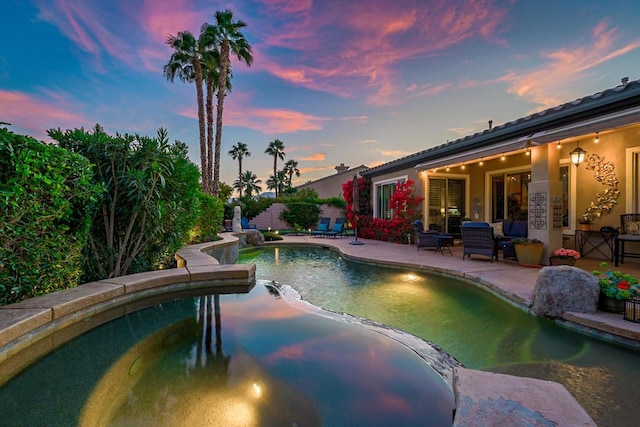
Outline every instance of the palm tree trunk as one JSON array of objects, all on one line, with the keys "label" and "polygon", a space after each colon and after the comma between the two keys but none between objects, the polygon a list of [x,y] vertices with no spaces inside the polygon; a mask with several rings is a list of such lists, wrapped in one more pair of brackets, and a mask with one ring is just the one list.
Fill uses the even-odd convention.
[{"label": "palm tree trunk", "polygon": [[219,193],[220,159],[221,146],[222,128],[222,121],[224,105],[224,100],[226,93],[229,59],[229,41],[226,39],[222,42],[220,58],[220,70],[218,86],[217,99],[216,135],[215,138],[215,151],[213,175],[213,195],[217,197]]},{"label": "palm tree trunk", "polygon": [[199,60],[194,60],[193,64],[195,76],[195,82],[197,94],[198,111],[199,131],[200,152],[201,164],[202,186],[203,192],[209,193],[209,184],[206,176],[207,166],[207,149],[205,139],[205,120],[204,105],[203,82],[202,69]]},{"label": "palm tree trunk", "polygon": [[[278,180],[277,179],[277,156],[278,158],[277,151],[274,155],[274,163],[273,174],[274,180]],[[277,181],[276,181],[275,192],[275,196],[277,199],[278,195],[278,188]]]},{"label": "palm tree trunk", "polygon": [[207,126],[207,171],[206,173],[208,185],[212,187],[212,175],[213,153],[213,102],[214,84],[213,79],[208,77],[207,80],[207,97],[206,104]]},{"label": "palm tree trunk", "polygon": [[238,188],[239,194],[239,198],[242,198],[243,187],[242,176],[242,156],[240,156],[238,157],[239,167],[239,175],[238,184],[239,184]]}]

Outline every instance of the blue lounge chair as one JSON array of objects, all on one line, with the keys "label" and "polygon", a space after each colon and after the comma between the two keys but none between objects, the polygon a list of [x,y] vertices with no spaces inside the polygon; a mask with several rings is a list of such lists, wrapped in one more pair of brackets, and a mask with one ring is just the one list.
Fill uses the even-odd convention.
[{"label": "blue lounge chair", "polygon": [[324,233],[324,236],[330,237],[334,238],[339,235],[342,237],[344,234],[344,226],[346,221],[347,220],[343,217],[336,219],[333,227],[331,230]]},{"label": "blue lounge chair", "polygon": [[242,217],[241,219],[241,223],[242,229],[256,229],[256,226],[254,225],[249,224],[249,221],[246,217]]},{"label": "blue lounge chair", "polygon": [[323,237],[325,233],[329,231],[330,219],[329,217],[321,217],[318,225],[316,229],[311,232],[311,235],[318,237]]}]

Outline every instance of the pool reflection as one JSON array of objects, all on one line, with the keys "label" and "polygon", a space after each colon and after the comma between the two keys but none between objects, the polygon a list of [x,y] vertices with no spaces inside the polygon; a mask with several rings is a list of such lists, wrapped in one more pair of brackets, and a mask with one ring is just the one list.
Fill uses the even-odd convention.
[{"label": "pool reflection", "polygon": [[[107,425],[159,426],[223,425],[228,426],[305,425],[355,426],[360,425],[451,426],[453,405],[452,392],[442,378],[410,349],[375,332],[296,309],[260,282],[248,295],[207,296],[158,305],[133,313],[92,330],[39,361],[0,389],[0,415],[4,425],[68,425],[71,419],[84,426]],[[82,365],[72,363],[88,353],[95,356],[87,373]],[[43,393],[34,400],[29,396],[36,388]],[[23,407],[33,408],[24,415]]]}]

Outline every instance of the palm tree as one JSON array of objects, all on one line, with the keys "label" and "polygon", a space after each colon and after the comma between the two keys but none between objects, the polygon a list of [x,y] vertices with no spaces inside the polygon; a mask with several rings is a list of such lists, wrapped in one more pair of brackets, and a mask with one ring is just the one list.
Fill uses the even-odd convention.
[{"label": "palm tree", "polygon": [[241,143],[243,142],[238,142],[228,153],[234,160],[238,160],[239,168],[238,183],[240,184],[238,188],[239,193],[239,197],[242,197],[242,161],[244,157],[250,157],[251,153],[249,152],[247,144]]},{"label": "palm tree", "polygon": [[[273,140],[275,141],[270,142],[268,147],[265,151],[265,153],[274,157],[274,161],[273,174],[271,178],[277,179],[278,172],[277,171],[277,160],[279,157],[282,161],[285,156],[284,148],[284,143],[278,139]],[[275,188],[276,196],[277,199],[278,193],[277,185],[274,187],[268,187],[271,188]]]},{"label": "palm tree", "polygon": [[287,176],[287,185],[292,188],[292,178],[294,174],[296,177],[300,177],[301,174],[299,169],[298,168],[298,163],[296,160],[290,159],[284,164],[283,169]]},{"label": "palm tree", "polygon": [[276,175],[271,175],[266,182],[268,188],[274,190],[277,198],[280,193],[281,195],[287,182],[287,176],[285,170],[277,171]]},{"label": "palm tree", "polygon": [[168,62],[163,68],[163,73],[167,79],[172,82],[177,76],[181,81],[189,83],[195,82],[196,87],[198,110],[200,153],[201,161],[202,187],[204,192],[209,192],[209,180],[207,174],[209,169],[207,158],[207,147],[205,141],[205,124],[204,103],[202,62],[203,58],[206,54],[203,49],[201,43],[188,31],[183,31],[174,36],[170,35],[166,40],[166,44],[175,49]]},{"label": "palm tree", "polygon": [[238,181],[234,182],[234,187],[239,188],[241,187],[245,189],[245,195],[250,198],[254,192],[258,195],[262,190],[261,186],[258,184],[262,183],[252,171],[246,170],[241,176]]},{"label": "palm tree", "polygon": [[216,25],[205,24],[202,38],[212,47],[219,52],[219,76],[217,88],[217,110],[215,144],[212,191],[214,195],[218,194],[220,166],[220,158],[224,101],[226,94],[228,77],[230,69],[230,55],[232,51],[241,62],[245,62],[249,66],[253,63],[253,58],[250,45],[240,30],[248,25],[240,20],[234,22],[232,10],[228,10],[215,12]]}]

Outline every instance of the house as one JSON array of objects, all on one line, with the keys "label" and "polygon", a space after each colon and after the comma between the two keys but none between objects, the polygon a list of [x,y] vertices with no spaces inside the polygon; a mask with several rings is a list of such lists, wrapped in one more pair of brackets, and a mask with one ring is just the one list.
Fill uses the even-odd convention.
[{"label": "house", "polygon": [[[397,182],[412,178],[423,196],[423,220],[430,228],[456,234],[464,216],[476,221],[494,222],[500,219],[527,219],[529,237],[541,239],[545,244],[545,260],[549,252],[563,246],[563,236],[572,240],[569,244],[609,260],[613,246],[611,239],[598,232],[603,226],[620,227],[620,214],[640,211],[640,81],[629,81],[625,77],[620,85],[495,127],[490,121],[486,130],[393,161],[361,172],[362,176],[372,179],[374,217],[389,218],[388,200]],[[584,216],[593,218],[595,233],[585,234],[577,226]]]},{"label": "house", "polygon": [[343,194],[342,185],[353,178],[353,176],[358,174],[362,171],[367,169],[366,165],[362,165],[352,168],[341,163],[341,164],[335,167],[337,173],[297,186],[296,189],[301,190],[306,188],[310,188],[317,192],[319,198],[324,199],[332,197],[337,197],[342,198]]}]

